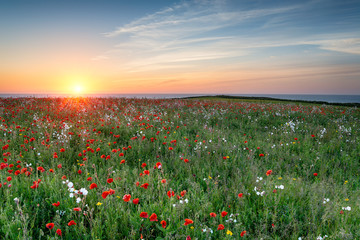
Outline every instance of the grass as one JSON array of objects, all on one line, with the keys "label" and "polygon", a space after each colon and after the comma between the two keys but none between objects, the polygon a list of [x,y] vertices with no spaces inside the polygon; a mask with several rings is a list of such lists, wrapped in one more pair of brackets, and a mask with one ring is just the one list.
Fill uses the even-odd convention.
[{"label": "grass", "polygon": [[[187,239],[300,239],[316,239],[320,236],[329,239],[360,239],[359,124],[359,110],[355,107],[279,102],[261,102],[249,100],[222,101],[218,99],[169,99],[65,98],[16,98],[12,99],[0,99],[0,143],[3,159],[0,168],[0,239]],[[132,195],[129,201],[123,201],[126,194]],[[68,225],[72,219],[77,225]],[[185,226],[186,219],[193,222]],[[97,187],[89,189],[93,182]]]}]

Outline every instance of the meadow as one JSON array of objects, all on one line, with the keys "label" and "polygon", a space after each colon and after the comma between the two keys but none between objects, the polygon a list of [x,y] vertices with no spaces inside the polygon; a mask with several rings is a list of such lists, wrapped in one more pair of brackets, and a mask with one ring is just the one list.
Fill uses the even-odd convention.
[{"label": "meadow", "polygon": [[0,239],[226,239],[360,239],[360,146],[359,142],[360,112],[358,108],[352,107],[280,102],[236,101],[185,99],[71,98],[0,98],[0,147],[2,158],[0,165]]}]

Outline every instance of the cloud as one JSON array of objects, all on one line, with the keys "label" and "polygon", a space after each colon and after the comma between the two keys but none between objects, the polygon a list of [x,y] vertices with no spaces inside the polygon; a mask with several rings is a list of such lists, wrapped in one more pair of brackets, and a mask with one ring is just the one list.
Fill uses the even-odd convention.
[{"label": "cloud", "polygon": [[[299,12],[306,11],[313,2],[306,2],[302,4],[277,6],[278,7],[249,8],[246,4],[232,8],[227,5],[227,1],[215,0],[195,0],[193,1],[184,1],[120,26],[113,31],[102,34],[108,38],[119,39],[119,43],[110,50],[93,59],[98,60],[109,58],[120,61],[121,70],[131,72],[142,72],[168,69],[181,70],[192,70],[205,67],[209,61],[218,61],[227,60],[228,64],[236,65],[240,57],[246,61],[246,57],[262,54],[262,49],[290,46],[314,45],[324,50],[360,54],[359,39],[353,34],[343,38],[339,33],[331,36],[311,33],[303,34],[287,22],[294,22],[294,16],[299,16]],[[234,59],[234,63],[229,63],[230,59]]]},{"label": "cloud", "polygon": [[338,39],[327,39],[323,40],[311,41],[305,43],[310,44],[319,45],[320,48],[326,50],[341,52],[353,54],[360,54],[360,38],[342,38]]}]

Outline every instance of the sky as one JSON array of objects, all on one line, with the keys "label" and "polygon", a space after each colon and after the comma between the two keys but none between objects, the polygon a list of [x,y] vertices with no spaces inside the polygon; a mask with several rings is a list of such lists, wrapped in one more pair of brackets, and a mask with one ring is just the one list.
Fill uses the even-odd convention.
[{"label": "sky", "polygon": [[82,0],[75,1],[22,0],[0,2],[0,93],[11,94],[157,94],[360,94],[360,0],[303,0],[299,1],[281,0],[167,0],[98,1]]}]

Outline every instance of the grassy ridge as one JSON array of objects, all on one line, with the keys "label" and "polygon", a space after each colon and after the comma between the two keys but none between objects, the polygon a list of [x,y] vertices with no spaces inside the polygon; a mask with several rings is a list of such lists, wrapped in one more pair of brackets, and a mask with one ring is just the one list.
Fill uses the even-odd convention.
[{"label": "grassy ridge", "polygon": [[356,107],[360,107],[360,103],[331,103],[323,101],[317,101],[299,100],[281,99],[277,98],[265,97],[255,97],[237,96],[221,95],[217,95],[215,96],[203,96],[185,97],[184,99],[205,100],[210,100],[219,101],[223,100],[234,101],[244,102],[265,103],[283,103],[304,104],[317,104],[321,105],[323,104],[328,105],[339,106]]},{"label": "grassy ridge", "polygon": [[327,235],[329,239],[360,239],[360,232],[359,131],[359,112],[357,108],[340,106],[284,103],[231,101],[177,99],[57,98],[0,99],[0,147],[3,158],[0,167],[0,239],[113,239],[208,239],[314,239]]}]

